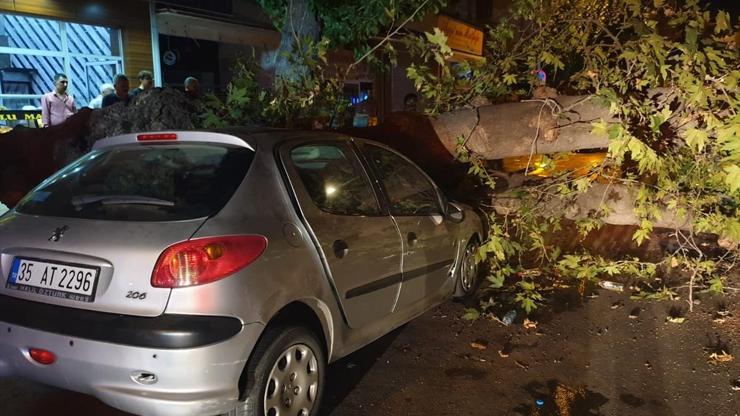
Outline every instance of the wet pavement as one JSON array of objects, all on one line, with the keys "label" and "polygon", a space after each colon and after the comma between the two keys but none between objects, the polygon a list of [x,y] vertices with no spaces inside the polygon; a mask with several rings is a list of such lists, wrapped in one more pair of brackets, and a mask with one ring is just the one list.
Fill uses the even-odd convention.
[{"label": "wet pavement", "polygon": [[[602,290],[594,299],[561,298],[539,316],[538,323],[523,326],[521,314],[511,327],[488,320],[472,322],[461,320],[463,305],[448,302],[358,352],[331,365],[328,374],[328,386],[321,414],[335,416],[354,415],[552,415],[567,416],[590,415],[702,415],[733,416],[740,414],[740,335],[738,300],[705,296],[692,313],[685,311],[685,302],[640,302],[631,300],[627,295]],[[99,415],[103,416],[126,415],[90,397],[20,380],[2,380],[0,384],[0,415]],[[686,319],[680,323],[671,321],[677,313]],[[721,352],[727,353],[732,359],[722,358]]]}]

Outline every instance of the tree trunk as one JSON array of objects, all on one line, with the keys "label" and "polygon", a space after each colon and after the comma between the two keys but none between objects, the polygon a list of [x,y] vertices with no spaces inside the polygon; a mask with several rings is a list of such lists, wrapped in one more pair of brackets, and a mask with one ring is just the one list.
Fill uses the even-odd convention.
[{"label": "tree trunk", "polygon": [[262,68],[266,70],[274,70],[276,78],[281,78],[292,79],[306,70],[298,67],[291,63],[289,57],[295,56],[294,47],[298,44],[302,44],[307,37],[314,41],[318,41],[320,34],[320,26],[315,14],[311,9],[310,4],[310,0],[293,0],[290,3],[281,32],[281,39],[278,49],[267,54],[267,58],[262,60]]},{"label": "tree trunk", "polygon": [[[591,134],[592,123],[600,120],[615,121],[606,107],[588,97],[559,96],[554,100],[536,100],[483,106],[471,109],[463,109],[433,117],[412,113],[393,113],[379,127],[347,130],[349,134],[382,142],[404,153],[428,172],[438,183],[455,197],[472,202],[481,198],[483,193],[474,191],[464,180],[467,176],[463,164],[456,161],[459,144],[463,141],[467,148],[479,156],[488,160],[589,149],[600,149],[608,147],[608,138]],[[587,217],[598,209],[603,201],[613,210],[610,215],[602,219],[606,224],[623,225],[638,225],[641,221],[634,213],[634,207],[636,190],[622,185],[607,185],[596,183],[589,190],[568,203],[556,198],[547,202],[543,215],[565,213],[566,218],[576,220]],[[685,218],[679,218],[667,210],[663,210],[661,219],[653,221],[655,228],[684,229],[690,227],[691,221]],[[501,214],[519,209],[520,203],[511,193],[498,193],[493,200],[494,209]],[[525,182],[522,174],[507,175],[505,189],[520,186]],[[663,94],[665,90],[652,90],[651,95]]]},{"label": "tree trunk", "polygon": [[[597,212],[603,202],[609,206],[610,214],[600,219],[606,224],[619,225],[639,225],[641,220],[634,212],[635,203],[638,189],[621,184],[613,184],[593,183],[587,191],[576,196],[575,200],[569,201],[556,197],[547,197],[539,203],[542,208],[541,215],[547,216],[563,214],[566,219],[573,220],[585,219]],[[519,210],[521,206],[520,200],[516,196],[518,189],[514,188],[508,191],[494,196],[492,204],[494,209],[498,214],[505,215]],[[655,228],[678,229],[688,229],[691,225],[691,218],[680,218],[674,211],[664,208],[660,212],[660,218],[651,221]]]},{"label": "tree trunk", "polygon": [[[580,96],[560,96],[554,101],[530,101],[482,106],[474,109],[464,109],[442,114],[430,120],[439,140],[451,155],[456,155],[459,139],[465,140],[467,148],[485,159],[491,160],[532,154],[544,154],[585,149],[604,148],[608,146],[608,138],[591,135],[591,123],[603,119],[613,121],[607,109],[599,104]],[[573,108],[557,117],[555,112],[572,106]]]}]

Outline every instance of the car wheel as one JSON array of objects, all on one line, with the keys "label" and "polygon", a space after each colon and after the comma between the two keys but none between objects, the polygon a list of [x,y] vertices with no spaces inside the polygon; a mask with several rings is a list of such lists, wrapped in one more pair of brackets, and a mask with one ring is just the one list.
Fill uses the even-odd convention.
[{"label": "car wheel", "polygon": [[325,357],[324,350],[314,334],[306,328],[298,326],[277,326],[268,329],[257,344],[247,366],[247,382],[245,394],[246,400],[237,402],[237,407],[226,415],[230,416],[309,416],[318,414],[322,394],[325,366]]},{"label": "car wheel", "polygon": [[476,260],[476,254],[479,248],[478,237],[473,237],[468,243],[463,253],[460,261],[458,277],[454,294],[455,298],[466,299],[472,297],[480,284],[480,271],[478,263]]}]

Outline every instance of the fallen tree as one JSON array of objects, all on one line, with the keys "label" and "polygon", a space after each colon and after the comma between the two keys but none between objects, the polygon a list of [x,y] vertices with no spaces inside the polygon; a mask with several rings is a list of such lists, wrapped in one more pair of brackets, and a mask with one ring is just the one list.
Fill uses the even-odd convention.
[{"label": "fallen tree", "polygon": [[603,119],[613,121],[608,108],[602,104],[591,100],[592,96],[559,96],[554,98],[537,99],[521,102],[482,106],[470,109],[462,109],[441,114],[431,119],[437,138],[453,156],[457,158],[461,137],[469,150],[482,158],[490,160],[534,154],[547,154],[587,149],[604,148],[608,147],[608,138],[592,134],[592,123]]},{"label": "fallen tree", "polygon": [[[573,0],[555,0],[548,2],[515,1],[512,16],[490,30],[486,64],[461,64],[454,70],[444,63],[452,54],[441,31],[409,38],[409,49],[418,59],[406,71],[426,104],[429,116],[407,115],[389,118],[385,126],[357,131],[356,135],[378,139],[404,152],[428,170],[444,186],[490,210],[489,233],[478,254],[490,260],[489,279],[494,287],[516,275],[517,301],[529,312],[536,304],[541,283],[523,271],[519,258],[537,259],[540,272],[577,279],[580,284],[606,276],[631,274],[651,283],[661,268],[681,268],[688,272],[688,301],[691,306],[693,289],[698,286],[721,292],[738,253],[740,173],[740,93],[740,62],[728,14],[706,12],[696,3],[617,1],[598,4]],[[300,43],[297,58],[306,60],[294,78],[278,79],[274,95],[255,87],[254,74],[231,85],[226,104],[210,99],[204,117],[215,125],[232,125],[243,119],[291,123],[334,120],[341,107],[341,79],[332,78],[324,65],[328,41]],[[626,224],[638,246],[650,238],[658,227],[667,227],[676,243],[662,260],[652,262],[635,259],[608,260],[587,254],[564,254],[560,243],[551,244],[549,239],[569,220],[587,237],[605,223]],[[524,175],[496,173],[498,159],[515,156],[530,156],[541,167],[553,164],[561,151],[607,148],[603,163],[584,169],[556,172],[546,178],[529,176],[529,160]],[[88,147],[97,136],[145,128],[136,111],[123,109],[107,129],[103,112],[95,125],[101,133],[86,135],[80,140]],[[696,236],[703,233],[716,234],[727,250],[717,257],[708,258]],[[574,95],[537,94],[548,83]],[[465,173],[478,180],[480,192],[472,192]],[[169,109],[150,108],[144,117]],[[501,104],[475,106],[483,99]],[[257,115],[242,110],[264,107]],[[540,76],[545,70],[552,76],[548,81]],[[650,88],[666,87],[659,95]],[[502,194],[501,179],[509,179]],[[378,50],[388,36],[370,50]]]},{"label": "fallen tree", "polygon": [[[487,62],[435,68],[435,62],[443,62],[453,55],[440,32],[424,34],[408,42],[417,62],[406,71],[425,101],[432,128],[450,157],[469,163],[469,171],[492,191],[490,232],[481,254],[492,262],[489,280],[497,287],[516,273],[517,301],[529,311],[540,298],[536,288],[542,283],[523,272],[517,259],[537,257],[541,269],[584,282],[614,275],[634,275],[646,282],[669,270],[685,270],[688,304],[693,305],[693,289],[698,286],[721,292],[738,255],[740,236],[740,129],[740,57],[734,22],[726,12],[709,12],[694,2],[620,0],[600,3],[560,0],[543,2],[515,1],[510,15],[488,32]],[[639,247],[661,226],[677,241],[660,261],[606,260],[588,255],[563,254],[563,244],[550,244],[548,239],[571,219],[586,237],[604,224],[634,224],[633,241]],[[554,172],[549,178],[495,172],[494,159],[526,155],[537,161],[537,170],[558,160],[558,152],[603,148],[607,156],[599,164],[575,171]],[[697,236],[714,233],[725,252],[709,258]],[[586,100],[537,93],[547,86],[591,97]],[[488,106],[473,105],[482,98],[499,102],[521,101]],[[500,194],[502,178],[516,187]],[[524,174],[535,170],[528,161]]]}]

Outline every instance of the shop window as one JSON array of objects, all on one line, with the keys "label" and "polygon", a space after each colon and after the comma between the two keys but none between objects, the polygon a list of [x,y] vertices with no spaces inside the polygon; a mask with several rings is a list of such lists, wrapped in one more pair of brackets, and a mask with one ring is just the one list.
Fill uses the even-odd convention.
[{"label": "shop window", "polygon": [[[78,108],[85,106],[97,95],[101,84],[111,82],[113,76],[123,68],[123,61],[120,30],[114,28],[60,21],[48,19],[0,13],[0,111],[39,111],[40,99],[43,94],[53,89],[53,78],[56,73],[65,73],[69,80],[68,92],[74,96]],[[0,117],[0,125],[13,125],[13,117]]]}]

